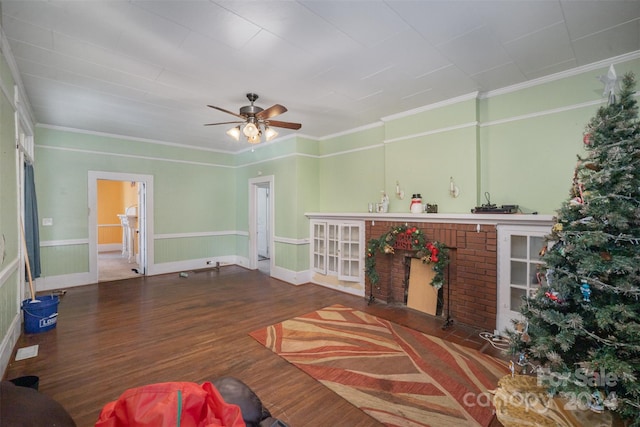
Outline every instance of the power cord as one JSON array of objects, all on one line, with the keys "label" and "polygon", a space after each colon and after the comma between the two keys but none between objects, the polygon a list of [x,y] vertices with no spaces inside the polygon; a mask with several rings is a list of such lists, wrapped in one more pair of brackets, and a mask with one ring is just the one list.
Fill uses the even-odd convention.
[{"label": "power cord", "polygon": [[509,350],[509,340],[506,338],[499,335],[496,335],[489,332],[480,332],[479,337],[489,342],[494,348],[504,351]]}]

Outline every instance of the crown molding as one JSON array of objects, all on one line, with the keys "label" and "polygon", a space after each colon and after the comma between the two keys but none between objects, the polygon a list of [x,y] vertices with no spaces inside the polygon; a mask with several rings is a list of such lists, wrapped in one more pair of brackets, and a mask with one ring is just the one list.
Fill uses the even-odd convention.
[{"label": "crown molding", "polygon": [[589,64],[535,79],[498,89],[481,93],[478,99],[484,99],[513,92],[570,77],[610,66],[611,65],[626,62],[640,58],[640,51],[635,51]]},{"label": "crown molding", "polygon": [[380,118],[384,122],[386,122],[410,116],[424,112],[467,101],[479,98],[478,97],[479,93],[478,91],[452,98],[442,101],[402,112],[384,117]]},{"label": "crown molding", "polygon": [[338,137],[343,136],[379,127],[384,125],[384,123],[377,121],[372,123],[354,128],[344,131],[328,135],[318,138],[313,138],[320,141],[331,139]]},{"label": "crown molding", "polygon": [[235,155],[236,152],[214,149],[192,145],[164,141],[144,138],[130,136],[96,131],[60,126],[44,124],[37,124],[36,127],[39,128],[63,131],[67,132],[112,138],[121,140],[124,139],[138,142],[142,142],[162,145],[180,148],[184,148],[196,150]]}]

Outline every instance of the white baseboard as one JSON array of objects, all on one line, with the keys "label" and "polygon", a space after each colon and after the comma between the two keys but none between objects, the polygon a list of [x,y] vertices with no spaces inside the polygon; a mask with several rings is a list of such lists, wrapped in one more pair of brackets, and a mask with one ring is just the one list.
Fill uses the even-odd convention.
[{"label": "white baseboard", "polygon": [[21,310],[14,317],[9,328],[0,345],[0,373],[4,374],[9,364],[14,349],[22,330],[22,321]]},{"label": "white baseboard", "polygon": [[[230,265],[237,265],[248,269],[249,262],[247,258],[235,256],[224,256],[222,257],[214,257],[192,260],[155,264],[149,267],[146,275],[151,276],[155,275],[185,272],[215,267],[218,262],[221,266]],[[86,273],[79,273],[37,278],[34,283],[37,292],[48,291],[98,283],[87,271]],[[299,285],[311,282],[311,272],[308,270],[298,272],[275,266],[271,271],[271,276],[279,280],[295,285]]]},{"label": "white baseboard", "polygon": [[275,266],[270,271],[272,277],[297,286],[303,284],[308,283],[310,278],[306,271],[298,272],[290,270]]},{"label": "white baseboard", "polygon": [[88,271],[84,273],[77,273],[53,276],[41,277],[36,279],[34,282],[36,292],[48,291],[53,290],[62,289],[96,283],[96,281]]},{"label": "white baseboard", "polygon": [[337,284],[332,284],[322,283],[321,281],[310,279],[310,282],[324,287],[342,292],[357,296],[363,297],[365,296],[364,289],[356,289],[344,286]]},{"label": "white baseboard", "polygon": [[99,244],[98,247],[98,251],[99,253],[106,252],[122,251],[123,245],[121,244],[115,243],[111,243],[113,244]]},{"label": "white baseboard", "polygon": [[[234,264],[238,264],[238,257],[234,256],[225,256],[221,257],[212,257],[200,259],[156,264],[148,267],[147,275],[155,275],[190,271],[215,267],[217,262],[219,262],[221,266]],[[210,261],[210,265],[206,263]]]}]

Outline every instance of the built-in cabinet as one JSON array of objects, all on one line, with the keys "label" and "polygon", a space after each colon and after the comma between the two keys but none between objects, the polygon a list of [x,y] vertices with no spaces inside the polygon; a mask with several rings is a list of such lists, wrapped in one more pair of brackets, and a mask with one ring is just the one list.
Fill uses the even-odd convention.
[{"label": "built-in cabinet", "polygon": [[507,329],[513,330],[513,324],[512,319],[521,319],[520,310],[524,296],[532,296],[537,290],[542,280],[540,268],[543,264],[540,253],[547,244],[545,237],[550,233],[550,228],[545,226],[498,226],[498,286],[497,329],[501,332]]},{"label": "built-in cabinet", "polygon": [[311,267],[314,272],[322,276],[335,277],[338,281],[364,283],[364,254],[365,250],[364,239],[364,221],[311,220]]}]

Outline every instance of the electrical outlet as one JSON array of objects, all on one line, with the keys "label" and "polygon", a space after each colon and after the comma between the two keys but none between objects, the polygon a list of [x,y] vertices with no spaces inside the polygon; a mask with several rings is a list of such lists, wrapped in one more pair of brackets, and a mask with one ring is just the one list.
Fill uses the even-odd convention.
[{"label": "electrical outlet", "polygon": [[53,222],[53,219],[51,218],[42,218],[42,225],[45,226],[52,226]]}]

